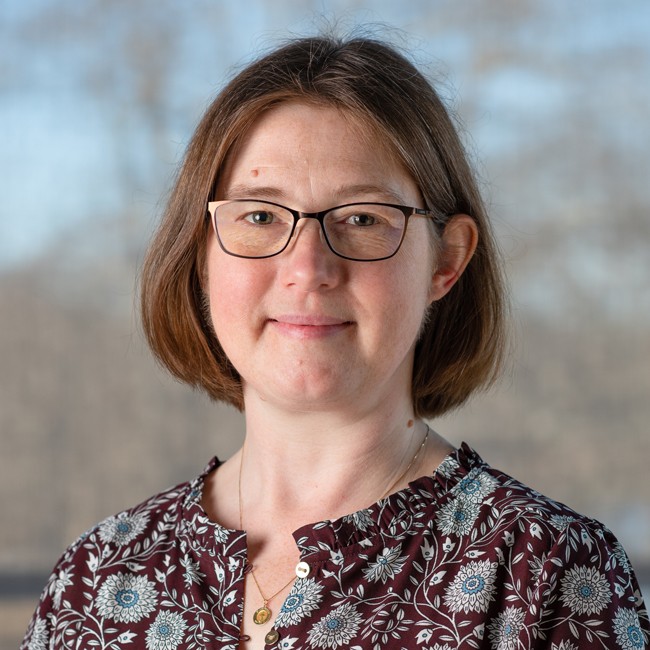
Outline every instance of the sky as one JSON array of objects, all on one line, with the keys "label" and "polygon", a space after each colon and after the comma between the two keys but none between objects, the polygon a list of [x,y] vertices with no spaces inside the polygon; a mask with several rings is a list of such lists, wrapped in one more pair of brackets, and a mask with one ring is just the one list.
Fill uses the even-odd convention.
[{"label": "sky", "polygon": [[[411,2],[401,6],[388,1],[362,2],[266,2],[258,0],[243,3],[197,0],[193,3],[158,2],[176,31],[168,43],[155,41],[149,55],[168,66],[169,78],[158,102],[166,116],[156,135],[163,148],[153,146],[148,119],[155,119],[155,106],[144,113],[135,106],[129,62],[118,55],[111,35],[124,33],[145,39],[148,33],[164,35],[164,19],[154,19],[151,1],[137,3],[89,1],[86,7],[97,14],[91,21],[73,0],[5,0],[0,9],[0,37],[4,44],[0,58],[0,185],[0,269],[28,264],[51,246],[124,211],[136,211],[144,222],[154,218],[196,120],[233,66],[240,66],[270,44],[288,35],[311,33],[326,21],[350,24],[380,23],[401,30],[396,34],[426,67],[431,66],[441,76],[443,92],[464,118],[469,116],[468,136],[479,160],[491,172],[492,161],[525,149],[533,126],[549,119],[577,92],[571,81],[591,83],[606,116],[621,115],[627,88],[650,84],[634,77],[634,70],[619,68],[621,89],[605,87],[595,70],[585,71],[582,60],[606,60],[609,52],[636,48],[647,63],[649,51],[650,4],[642,0],[611,3],[601,0],[570,5],[562,0],[513,3],[524,16],[516,21],[507,13],[509,2],[494,3],[506,9],[486,11],[479,2]],[[602,119],[599,128],[609,130],[632,149],[641,145],[633,120]],[[476,58],[477,46],[504,58],[498,68]],[[503,195],[499,177],[487,179],[488,189],[506,203],[518,199]],[[104,74],[105,88],[98,91],[91,75]]]}]

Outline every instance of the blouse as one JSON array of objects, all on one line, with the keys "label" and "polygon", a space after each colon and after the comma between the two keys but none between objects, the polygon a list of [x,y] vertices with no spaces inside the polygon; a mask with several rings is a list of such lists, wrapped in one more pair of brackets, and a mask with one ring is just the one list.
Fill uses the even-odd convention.
[{"label": "blouse", "polygon": [[[266,650],[347,649],[358,650],[546,649],[551,650],[606,649],[639,650],[649,647],[650,629],[647,610],[625,551],[607,527],[541,495],[487,464],[465,444],[447,456],[433,475],[423,477],[365,509],[336,520],[307,525],[293,533],[300,555],[296,580],[266,634]],[[246,532],[227,529],[209,519],[200,504],[204,478],[220,464],[215,458],[199,478],[163,492],[135,507],[103,521],[69,547],[55,567],[20,648],[33,650],[79,648],[170,650],[200,648],[237,649],[240,641],[247,559]]]}]

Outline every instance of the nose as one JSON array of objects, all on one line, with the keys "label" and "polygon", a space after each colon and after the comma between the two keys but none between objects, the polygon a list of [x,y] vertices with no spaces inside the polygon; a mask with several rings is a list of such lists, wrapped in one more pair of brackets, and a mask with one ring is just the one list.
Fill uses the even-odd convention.
[{"label": "nose", "polygon": [[307,291],[328,289],[338,285],[342,277],[344,260],[335,255],[329,248],[325,239],[320,223],[315,218],[301,218],[296,225],[294,232],[288,246],[278,258],[282,260],[281,279],[286,286],[292,286]]}]

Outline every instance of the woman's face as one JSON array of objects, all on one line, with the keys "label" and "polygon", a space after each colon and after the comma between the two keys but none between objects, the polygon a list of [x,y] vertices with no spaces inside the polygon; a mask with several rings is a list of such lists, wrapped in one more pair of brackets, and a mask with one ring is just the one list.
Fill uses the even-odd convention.
[{"label": "woman's face", "polygon": [[[412,218],[401,247],[395,257],[374,263],[343,260],[328,249],[316,219],[300,219],[288,248],[274,258],[242,259],[223,253],[212,230],[208,250],[208,290],[213,327],[224,350],[243,379],[245,404],[256,398],[291,410],[372,409],[378,404],[410,398],[414,344],[427,307],[438,296],[432,279],[433,265],[430,227],[426,219]],[[418,188],[402,167],[372,138],[364,134],[357,123],[334,108],[287,102],[265,113],[253,127],[223,171],[218,189],[219,199],[250,198],[266,199],[303,212],[314,212],[351,202],[384,202],[424,208]]]}]

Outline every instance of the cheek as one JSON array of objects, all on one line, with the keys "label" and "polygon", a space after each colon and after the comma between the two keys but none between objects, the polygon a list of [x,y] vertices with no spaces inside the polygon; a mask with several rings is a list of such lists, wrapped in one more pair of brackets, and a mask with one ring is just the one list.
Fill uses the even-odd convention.
[{"label": "cheek", "polygon": [[274,282],[274,267],[265,259],[256,260],[239,258],[224,253],[216,242],[208,250],[208,280],[207,284],[210,316],[215,334],[223,350],[235,367],[242,373],[256,345],[263,333],[265,321],[265,311]]},{"label": "cheek", "polygon": [[426,310],[432,301],[431,296],[433,280],[437,262],[439,258],[439,239],[431,232],[428,221],[420,220],[412,224],[413,230],[406,232],[410,236],[404,243],[398,254],[402,256],[398,259],[399,267],[396,272],[396,289],[405,303],[415,303],[417,309]]},{"label": "cheek", "polygon": [[429,308],[429,281],[430,261],[425,255],[423,259],[417,258],[409,259],[405,257],[394,262],[373,282],[372,287],[359,302],[375,312],[375,317],[378,322],[378,334],[387,346],[394,346],[401,349],[409,349],[417,338]]},{"label": "cheek", "polygon": [[405,320],[404,326],[407,331],[406,335],[412,338],[412,343],[418,339],[430,313],[432,302],[432,279],[435,269],[435,242],[427,231],[423,236],[422,242],[423,246],[419,247],[416,253],[408,256],[404,263],[405,271],[399,286],[395,289],[401,293],[400,308]]},{"label": "cheek", "polygon": [[206,289],[210,315],[215,333],[223,345],[232,330],[236,331],[241,325],[244,311],[243,307],[247,302],[247,298],[255,284],[242,263],[250,260],[243,260],[227,255],[214,242],[208,248]]}]

